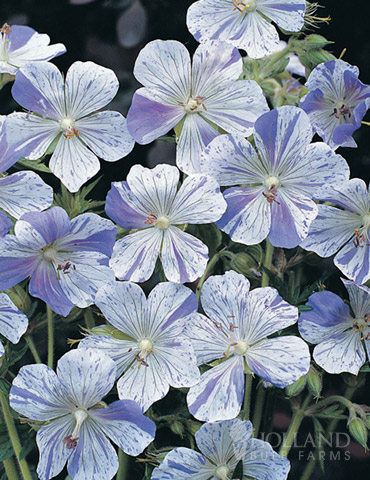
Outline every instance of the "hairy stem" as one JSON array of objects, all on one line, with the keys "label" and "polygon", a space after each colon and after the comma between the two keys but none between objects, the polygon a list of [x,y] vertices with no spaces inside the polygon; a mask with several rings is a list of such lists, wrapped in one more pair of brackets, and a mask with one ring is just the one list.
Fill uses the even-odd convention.
[{"label": "hairy stem", "polygon": [[280,456],[287,457],[291,448],[302,421],[306,414],[306,409],[311,400],[312,396],[308,395],[304,401],[301,407],[296,409],[293,415],[292,420],[279,452]]},{"label": "hairy stem", "polygon": [[47,319],[48,341],[48,366],[53,369],[54,357],[54,332],[53,317],[53,313],[48,304],[47,307]]},{"label": "hairy stem", "polygon": [[[263,265],[266,269],[270,270],[271,269],[272,259],[274,248],[271,244],[269,240],[266,237],[266,248],[264,261]],[[269,278],[266,272],[264,270],[262,274],[261,285],[263,287],[265,287],[269,285]]]},{"label": "hairy stem", "polygon": [[258,435],[261,423],[264,403],[266,394],[266,390],[264,389],[262,385],[260,385],[257,391],[257,393],[252,420],[253,427],[254,431],[253,432],[253,436],[258,439]]},{"label": "hairy stem", "polygon": [[42,363],[41,359],[39,355],[34,341],[31,335],[28,335],[26,338],[27,343],[36,363]]}]

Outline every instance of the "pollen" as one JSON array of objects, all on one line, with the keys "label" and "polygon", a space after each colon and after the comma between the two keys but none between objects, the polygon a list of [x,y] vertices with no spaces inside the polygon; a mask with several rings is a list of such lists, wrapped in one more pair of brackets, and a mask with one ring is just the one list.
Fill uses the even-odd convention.
[{"label": "pollen", "polygon": [[255,0],[242,1],[240,0],[233,0],[234,10],[238,10],[242,15],[245,12],[251,12],[257,9],[257,1]]}]

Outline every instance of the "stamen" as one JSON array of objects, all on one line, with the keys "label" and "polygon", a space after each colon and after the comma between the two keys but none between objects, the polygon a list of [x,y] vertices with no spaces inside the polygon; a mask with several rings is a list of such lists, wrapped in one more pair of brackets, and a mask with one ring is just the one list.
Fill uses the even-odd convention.
[{"label": "stamen", "polygon": [[238,10],[242,15],[245,11],[249,12],[254,11],[256,8],[257,7],[256,0],[249,0],[247,4],[245,1],[239,0],[233,0],[234,10]]},{"label": "stamen", "polygon": [[179,104],[184,107],[186,112],[189,113],[199,113],[207,110],[205,105],[203,103],[205,97],[198,96],[194,98],[189,97],[187,100],[186,104]]},{"label": "stamen", "polygon": [[214,473],[215,478],[219,480],[228,480],[229,478],[230,468],[226,465],[221,465],[217,467]]},{"label": "stamen", "polygon": [[11,28],[9,24],[5,23],[4,23],[0,30],[0,34],[1,33],[5,35],[7,35],[11,32]]}]

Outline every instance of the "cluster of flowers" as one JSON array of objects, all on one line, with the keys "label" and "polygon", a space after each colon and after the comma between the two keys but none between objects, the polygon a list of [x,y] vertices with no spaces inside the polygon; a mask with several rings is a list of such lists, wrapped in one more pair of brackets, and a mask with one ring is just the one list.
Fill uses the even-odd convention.
[{"label": "cluster of flowers", "polygon": [[[370,354],[370,290],[363,285],[370,277],[370,195],[363,180],[350,178],[348,163],[335,151],[339,146],[356,147],[352,134],[359,126],[370,104],[370,88],[358,81],[358,69],[339,59],[317,65],[306,82],[307,93],[298,106],[281,106],[270,111],[261,87],[253,80],[240,80],[244,67],[239,48],[255,59],[279,50],[278,33],[268,19],[287,31],[298,32],[304,25],[305,2],[301,0],[218,0],[198,0],[189,9],[187,19],[189,30],[200,43],[191,61],[187,48],[177,41],[152,40],[139,54],[133,72],[142,86],[135,94],[126,120],[119,112],[99,111],[113,99],[120,85],[113,71],[90,62],[74,62],[65,77],[48,60],[65,52],[64,45],[49,45],[49,38],[27,27],[4,25],[0,31],[0,75],[13,79],[12,96],[25,111],[0,117],[0,172],[5,172],[22,157],[33,161],[51,153],[49,168],[72,194],[100,170],[98,157],[113,163],[132,152],[135,141],[145,145],[175,129],[177,167],[161,164],[151,170],[135,164],[124,182],[114,182],[106,198],[105,211],[111,220],[86,212],[70,220],[66,211],[53,204],[53,191],[35,172],[23,171],[0,178],[0,207],[16,220],[14,227],[10,217],[0,210],[0,290],[6,290],[29,278],[29,293],[47,303],[54,312],[66,317],[74,306],[85,308],[95,303],[110,324],[94,328],[75,349],[60,358],[56,372],[42,364],[23,366],[10,388],[10,406],[19,413],[43,424],[36,434],[40,457],[38,473],[41,480],[48,480],[60,473],[68,460],[68,472],[73,480],[113,478],[119,463],[108,437],[129,455],[139,455],[154,438],[155,424],[142,414],[173,388],[188,387],[187,405],[194,418],[206,422],[195,435],[200,452],[176,447],[152,473],[152,479],[229,479],[239,461],[243,463],[243,478],[286,480],[290,462],[276,454],[267,443],[252,438],[252,423],[237,419],[243,404],[245,376],[256,375],[281,389],[308,373],[311,358],[306,341],[315,345],[314,361],[329,373],[357,373],[366,359],[363,343]],[[185,230],[190,225],[214,223],[235,242],[253,246],[267,239],[274,247],[289,248],[300,246],[325,258],[337,253],[333,262],[349,280],[343,280],[349,293],[352,310],[333,292],[314,293],[307,304],[313,308],[300,314],[271,287],[251,289],[248,279],[234,271],[208,277],[201,290],[202,313],[198,313],[197,296],[183,283],[195,281],[207,272],[208,246]],[[27,330],[28,319],[3,292],[0,296],[0,334],[15,344]],[[159,259],[167,281],[158,284],[147,298],[138,283],[151,278]],[[116,383],[119,400],[108,405],[102,401]],[[297,323],[302,337],[281,334],[281,330]],[[129,232],[116,241],[117,225]],[[314,133],[319,134],[324,142],[311,143]],[[186,174],[179,188],[180,170]],[[200,374],[201,365],[212,366]]]}]

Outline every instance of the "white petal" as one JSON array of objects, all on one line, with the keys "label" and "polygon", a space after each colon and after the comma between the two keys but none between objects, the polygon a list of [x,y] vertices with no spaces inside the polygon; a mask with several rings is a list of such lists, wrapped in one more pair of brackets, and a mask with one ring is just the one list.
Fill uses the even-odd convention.
[{"label": "white petal", "polygon": [[271,54],[279,49],[279,37],[275,27],[261,16],[257,11],[248,13],[245,19],[243,29],[240,28],[239,37],[237,41],[240,48],[246,51],[249,57],[254,58],[261,58]]},{"label": "white petal", "polygon": [[289,460],[274,452],[270,444],[261,440],[252,438],[249,442],[249,448],[242,460],[243,464],[243,478],[252,478],[258,480],[286,480],[290,469],[290,464]]},{"label": "white petal", "polygon": [[341,278],[349,294],[350,302],[351,307],[354,313],[356,318],[364,317],[369,314],[370,310],[370,289],[363,285],[358,285],[351,281]]},{"label": "white petal", "polygon": [[306,6],[306,2],[303,0],[258,0],[258,10],[267,17],[276,23],[281,28],[290,32],[296,32],[302,29],[304,22],[304,15]]},{"label": "white petal", "polygon": [[0,293],[0,333],[13,343],[17,343],[19,341],[21,336],[25,333],[28,327],[28,319],[26,315],[18,309],[8,296],[4,293]]}]

